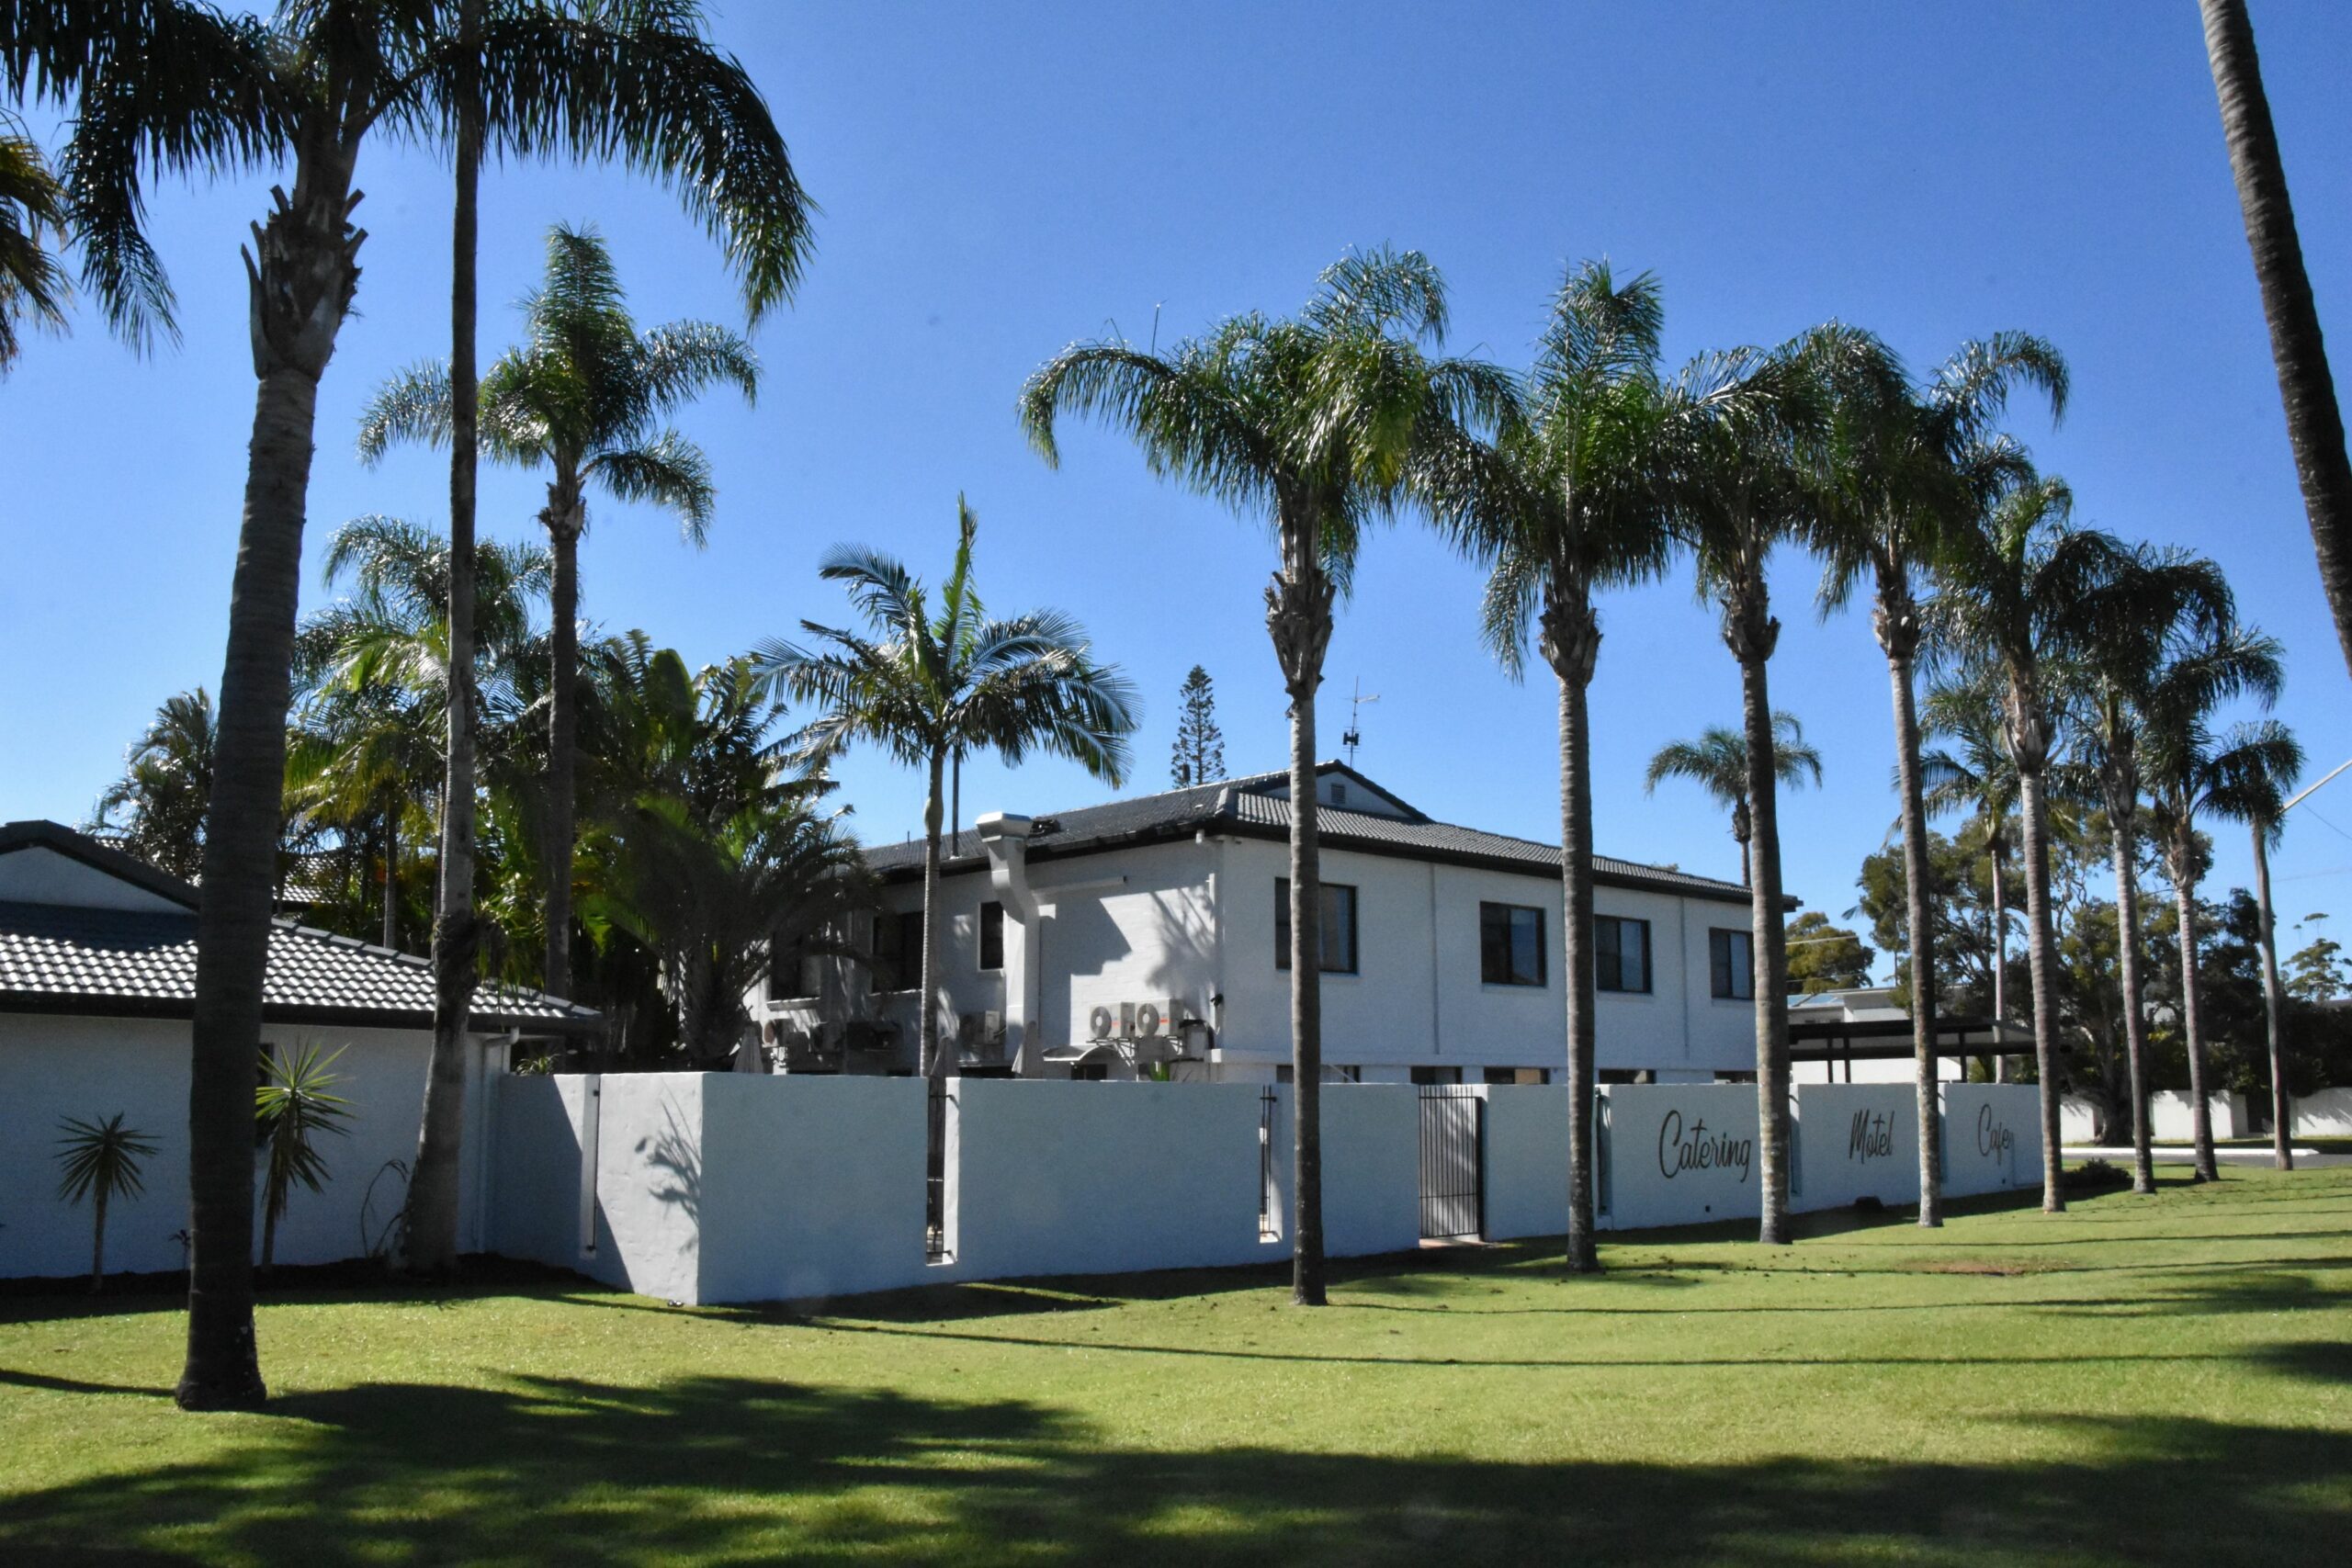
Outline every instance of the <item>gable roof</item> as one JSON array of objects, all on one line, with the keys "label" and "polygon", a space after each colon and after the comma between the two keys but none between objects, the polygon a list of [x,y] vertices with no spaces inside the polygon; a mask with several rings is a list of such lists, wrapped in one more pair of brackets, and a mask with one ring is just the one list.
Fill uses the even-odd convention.
[{"label": "gable roof", "polygon": [[[1154,794],[1036,818],[1027,851],[1032,861],[1104,852],[1131,844],[1171,841],[1201,831],[1285,841],[1290,833],[1291,802],[1272,792],[1288,787],[1286,769]],[[1317,814],[1319,836],[1327,848],[1555,878],[1561,873],[1558,846],[1436,821],[1341,761],[1319,763],[1317,777],[1346,777],[1397,805],[1407,815],[1396,817],[1323,805]],[[1594,857],[1595,881],[1600,885],[1747,906],[1750,889],[1736,884],[1605,856]],[[920,840],[868,848],[866,863],[888,881],[920,876],[924,847]],[[943,853],[943,872],[962,872],[982,868],[987,859],[975,832],[965,830],[959,853]]]},{"label": "gable roof", "polygon": [[[0,900],[0,1011],[167,1018],[192,1017],[195,990],[197,899],[194,888],[84,834],[48,821],[0,827],[0,854],[28,848],[49,849],[182,906],[175,910],[120,909],[79,904]],[[433,976],[428,960],[277,919],[270,931],[264,1003],[266,1022],[429,1028],[433,1013]],[[596,1010],[523,987],[486,982],[478,990],[472,1016],[481,1029],[579,1034],[600,1026]]]}]

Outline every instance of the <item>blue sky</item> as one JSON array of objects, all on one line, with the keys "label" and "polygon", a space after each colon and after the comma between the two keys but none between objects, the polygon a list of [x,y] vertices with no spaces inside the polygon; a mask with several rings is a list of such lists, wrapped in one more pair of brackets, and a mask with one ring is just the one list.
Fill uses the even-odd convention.
[{"label": "blue sky", "polygon": [[[1161,787],[1183,671],[1209,667],[1235,772],[1281,764],[1283,700],[1260,616],[1272,549],[1262,526],[1154,480],[1122,438],[1074,427],[1057,472],[1026,450],[1012,412],[1023,377],[1074,336],[1185,334],[1238,309],[1292,310],[1344,248],[1386,242],[1428,251],[1453,286],[1453,349],[1521,364],[1566,263],[1594,254],[1662,277],[1670,361],[1713,346],[1772,342],[1833,316],[1875,329],[1924,369],[1968,336],[2013,326],[2050,334],[2072,360],[2075,403],[2063,429],[2023,411],[2015,426],[2098,525],[2213,554],[2290,658],[2284,716],[2323,770],[2352,753],[2346,681],[2317,586],[2193,7],[2170,6],[775,6],[737,3],[716,24],[766,92],[822,214],[817,256],[797,302],[760,332],[767,383],[756,411],[717,398],[681,421],[711,452],[721,496],[708,549],[686,549],[661,516],[602,505],[583,550],[586,614],[709,660],[843,608],[812,564],[835,541],[865,541],[934,571],[950,546],[959,489],[980,513],[984,585],[999,609],[1056,604],[1078,613],[1148,695],[1131,789]],[[38,339],[0,394],[9,484],[0,527],[0,817],[84,818],[149,712],[172,691],[218,682],[252,395],[238,247],[268,180],[156,190],[153,230],[182,296],[183,344],[141,363],[85,315],[71,340]],[[1320,724],[1333,753],[1354,682],[1371,694],[1360,766],[1436,817],[1555,839],[1555,702],[1546,686],[1509,684],[1475,641],[1475,576],[1410,523],[1373,537],[1331,649]],[[442,514],[445,472],[421,452],[365,470],[350,454],[356,410],[384,373],[446,349],[447,169],[433,154],[380,144],[362,161],[365,278],[321,398],[311,542],[355,513]],[[1736,671],[1684,578],[1609,600],[1594,710],[1599,839],[1605,852],[1736,876],[1725,823],[1691,788],[1640,789],[1654,748],[1736,715]],[[1816,618],[1810,563],[1790,556],[1773,577],[1784,629],[1771,680],[1826,756],[1827,784],[1783,803],[1788,887],[1838,915],[1894,816],[1886,673],[1860,613]],[[735,296],[712,249],[657,188],[608,170],[521,166],[488,180],[482,248],[484,356],[508,341],[551,221],[594,221],[611,240],[640,321],[735,316]],[[2267,0],[2255,17],[2324,321],[2352,343],[2351,12]],[[2352,889],[2352,784],[2298,811],[2276,868],[2282,918],[2342,908]],[[1068,765],[967,769],[966,811],[1063,809],[1105,793]],[[920,781],[866,755],[841,770],[863,833],[888,841],[919,828]],[[486,469],[483,527],[530,538],[541,479]],[[2222,831],[2218,877],[2247,874],[2239,834]]]}]

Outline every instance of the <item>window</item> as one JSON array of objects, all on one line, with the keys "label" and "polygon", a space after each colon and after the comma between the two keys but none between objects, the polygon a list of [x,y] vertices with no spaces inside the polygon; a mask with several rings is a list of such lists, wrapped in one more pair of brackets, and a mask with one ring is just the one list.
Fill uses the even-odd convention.
[{"label": "window", "polygon": [[980,904],[978,919],[978,968],[985,971],[1003,969],[1003,908],[1000,902],[989,901]]},{"label": "window", "polygon": [[874,916],[869,969],[872,990],[878,992],[899,991],[919,986],[922,939],[922,915],[920,909],[899,912],[880,911]]},{"label": "window", "polygon": [[[1326,882],[1319,885],[1320,898],[1321,944],[1319,969],[1322,973],[1357,974],[1356,887]],[[1277,969],[1289,969],[1292,931],[1290,917],[1291,886],[1287,878],[1275,879],[1275,959]]]},{"label": "window", "polygon": [[820,990],[820,956],[810,951],[807,939],[775,940],[766,984],[769,1000],[795,999],[817,996]]},{"label": "window", "polygon": [[1547,984],[1544,912],[1541,908],[1482,902],[1479,907],[1481,980],[1487,984],[1541,987]]},{"label": "window", "polygon": [[1419,1086],[1459,1085],[1463,1079],[1460,1066],[1417,1066],[1410,1068],[1410,1082]]},{"label": "window", "polygon": [[1549,1084],[1551,1080],[1551,1069],[1529,1067],[1487,1067],[1483,1070],[1483,1081],[1488,1085],[1510,1085],[1538,1086]]},{"label": "window", "polygon": [[1347,800],[1347,791],[1345,784],[1335,782],[1330,786],[1330,803],[1334,805],[1344,806]]},{"label": "window", "polygon": [[1719,999],[1753,999],[1752,934],[1747,931],[1713,929],[1710,930],[1711,994]]},{"label": "window", "polygon": [[1608,992],[1645,993],[1652,991],[1650,923],[1645,920],[1608,916],[1597,916],[1594,926],[1597,989]]}]

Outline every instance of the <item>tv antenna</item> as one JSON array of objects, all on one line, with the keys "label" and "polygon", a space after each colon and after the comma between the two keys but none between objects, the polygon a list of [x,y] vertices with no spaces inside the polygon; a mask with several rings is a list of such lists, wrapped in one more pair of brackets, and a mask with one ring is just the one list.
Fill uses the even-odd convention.
[{"label": "tv antenna", "polygon": [[1359,719],[1362,705],[1380,701],[1378,694],[1365,694],[1361,692],[1361,680],[1359,676],[1354,682],[1354,691],[1351,700],[1351,716],[1348,728],[1341,739],[1348,752],[1348,764],[1351,769],[1355,764],[1357,750],[1361,742]]}]

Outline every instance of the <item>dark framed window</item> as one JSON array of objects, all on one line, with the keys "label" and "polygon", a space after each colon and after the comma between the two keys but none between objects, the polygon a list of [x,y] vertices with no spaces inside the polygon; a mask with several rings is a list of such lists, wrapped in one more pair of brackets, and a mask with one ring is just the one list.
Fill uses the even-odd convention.
[{"label": "dark framed window", "polygon": [[1537,1086],[1549,1084],[1551,1080],[1551,1069],[1522,1067],[1488,1067],[1484,1069],[1484,1082],[1488,1085],[1521,1085]]},{"label": "dark framed window", "polygon": [[811,952],[806,939],[774,941],[766,985],[770,1000],[796,999],[819,995],[819,955]]},{"label": "dark framed window", "polygon": [[1410,1082],[1421,1086],[1456,1086],[1462,1082],[1462,1068],[1454,1066],[1414,1066],[1409,1070]]},{"label": "dark framed window", "polygon": [[875,915],[869,967],[871,989],[876,992],[899,991],[919,986],[922,939],[922,915],[920,909],[899,912],[880,911]]},{"label": "dark framed window", "polygon": [[[1357,921],[1357,889],[1352,886],[1325,882],[1320,884],[1320,971],[1324,973],[1354,974],[1358,972]],[[1289,969],[1291,942],[1290,883],[1286,877],[1275,879],[1275,958],[1277,969]]]},{"label": "dark framed window", "polygon": [[1537,908],[1483,902],[1479,905],[1481,979],[1483,983],[1539,987],[1547,985],[1547,970],[1544,910]]},{"label": "dark framed window", "polygon": [[1753,1000],[1753,972],[1752,934],[1748,931],[1716,928],[1710,931],[1711,995],[1716,998]]},{"label": "dark framed window", "polygon": [[1648,993],[1652,990],[1650,926],[1647,920],[1611,916],[1595,917],[1596,988],[1603,992]]},{"label": "dark framed window", "polygon": [[999,901],[987,901],[980,905],[978,914],[978,968],[982,970],[1001,970],[1003,966],[1003,908]]}]

